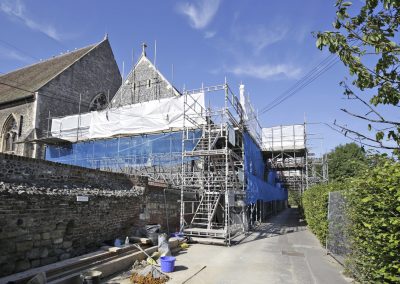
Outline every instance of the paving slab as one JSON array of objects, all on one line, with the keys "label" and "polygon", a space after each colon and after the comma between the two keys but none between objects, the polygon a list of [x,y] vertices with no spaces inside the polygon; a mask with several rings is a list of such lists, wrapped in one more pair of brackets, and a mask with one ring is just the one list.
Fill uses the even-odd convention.
[{"label": "paving slab", "polygon": [[249,235],[238,238],[239,243],[230,247],[198,244],[191,245],[189,249],[179,253],[175,264],[176,269],[173,273],[169,273],[171,280],[167,283],[217,283],[221,284],[236,283],[324,283],[331,284],[350,283],[351,279],[345,278],[342,274],[343,268],[327,254],[314,235],[309,231],[305,225],[299,222],[297,209],[289,208],[272,218],[266,223],[260,224],[257,229]]}]

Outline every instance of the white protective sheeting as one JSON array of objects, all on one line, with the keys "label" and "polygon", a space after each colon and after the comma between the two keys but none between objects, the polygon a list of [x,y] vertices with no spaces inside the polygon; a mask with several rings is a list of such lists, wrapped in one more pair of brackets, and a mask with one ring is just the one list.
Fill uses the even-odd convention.
[{"label": "white protective sheeting", "polygon": [[279,126],[268,128],[262,128],[262,145],[264,150],[269,151],[295,150],[305,149],[305,128],[303,124],[297,125]]},{"label": "white protective sheeting", "polygon": [[89,139],[89,128],[91,123],[92,117],[92,113],[84,113],[86,114],[68,116],[61,118],[53,118],[52,121],[51,132],[53,137],[55,137],[70,141],[82,140]]},{"label": "white protective sheeting", "polygon": [[117,135],[131,135],[147,133],[153,133],[170,130],[181,130],[185,122],[185,127],[196,128],[206,123],[205,116],[205,105],[204,92],[187,96],[186,116],[191,118],[184,121],[184,96],[163,99],[125,106],[118,108],[84,114],[80,116],[76,115],[55,119],[52,120],[52,136],[71,141],[90,139],[111,137]]}]

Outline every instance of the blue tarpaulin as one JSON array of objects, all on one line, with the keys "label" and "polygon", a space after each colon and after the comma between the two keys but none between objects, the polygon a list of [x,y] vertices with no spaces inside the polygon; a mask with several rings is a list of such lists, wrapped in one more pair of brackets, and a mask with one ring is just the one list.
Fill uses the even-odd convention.
[{"label": "blue tarpaulin", "polygon": [[[182,163],[182,132],[173,132],[165,134],[157,134],[127,137],[119,137],[87,141],[83,141],[63,146],[47,146],[46,151],[46,160],[67,164],[91,168],[107,169],[116,170],[126,167],[145,166],[155,166],[159,165],[166,166],[173,166]],[[192,139],[185,142],[186,150],[192,150],[201,136],[201,131],[194,131],[189,134]]]},{"label": "blue tarpaulin", "polygon": [[[286,189],[275,186],[275,181],[271,181],[267,182],[265,179],[264,174],[266,167],[261,150],[248,133],[244,133],[244,165],[247,185],[246,200],[247,204],[256,203],[257,200],[267,201],[280,200],[287,200],[288,196]],[[276,175],[270,174],[271,177]]]},{"label": "blue tarpaulin", "polygon": [[[82,141],[64,146],[47,146],[46,151],[46,160],[67,164],[80,166],[90,168],[94,168],[118,171],[124,168],[146,166],[157,166],[172,167],[180,165],[182,157],[182,132],[172,132],[174,133],[148,135],[127,137],[119,137],[87,141]],[[255,203],[258,200],[267,201],[287,199],[287,190],[275,186],[275,179],[276,173],[272,172],[269,173],[269,182],[266,181],[264,173],[266,169],[261,150],[248,133],[244,133],[244,164],[247,187],[247,204]],[[194,131],[190,134],[193,139],[185,143],[186,150],[192,150],[195,146],[201,136],[201,131]]]}]

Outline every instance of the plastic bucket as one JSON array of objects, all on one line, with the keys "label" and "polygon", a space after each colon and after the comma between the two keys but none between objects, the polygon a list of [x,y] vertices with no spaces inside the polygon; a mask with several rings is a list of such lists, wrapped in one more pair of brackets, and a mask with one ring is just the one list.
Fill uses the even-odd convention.
[{"label": "plastic bucket", "polygon": [[161,258],[160,256],[161,264],[161,271],[166,273],[175,271],[174,270],[174,266],[176,258],[171,256],[162,256]]},{"label": "plastic bucket", "polygon": [[100,284],[100,280],[102,273],[101,271],[97,271],[93,270],[94,271],[87,271],[82,274],[81,277],[83,279],[83,283],[88,284]]}]

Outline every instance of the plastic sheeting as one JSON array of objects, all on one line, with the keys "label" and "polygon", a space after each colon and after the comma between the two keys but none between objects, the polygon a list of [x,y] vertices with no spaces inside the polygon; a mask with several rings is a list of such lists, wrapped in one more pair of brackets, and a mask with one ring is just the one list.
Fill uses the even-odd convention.
[{"label": "plastic sheeting", "polygon": [[262,154],[261,150],[248,133],[245,133],[243,139],[244,137],[244,165],[246,177],[247,187],[246,200],[247,204],[251,204],[256,202],[258,200],[266,201],[279,200],[286,200],[288,196],[287,190],[283,188],[279,188],[265,181],[264,176],[265,165]]},{"label": "plastic sheeting", "polygon": [[305,149],[305,127],[302,123],[298,125],[279,126],[268,128],[262,128],[262,146],[264,150],[271,151],[294,150]]},{"label": "plastic sheeting", "polygon": [[[174,132],[166,134],[156,134],[143,136],[121,137],[89,141],[81,141],[70,145],[60,146],[54,146],[50,145],[46,147],[46,160],[61,163],[80,166],[89,168],[104,169],[115,171],[122,171],[127,168],[143,167],[162,166],[166,167],[180,165],[182,161],[182,132]],[[189,135],[193,138],[184,145],[188,150],[192,150],[195,146],[201,136],[201,131],[192,131]]]},{"label": "plastic sheeting", "polygon": [[68,116],[61,118],[56,118],[52,119],[51,132],[52,136],[70,141],[85,140],[90,138],[89,134],[89,130],[92,119],[92,113],[83,113],[85,114]]},{"label": "plastic sheeting", "polygon": [[182,129],[184,122],[186,127],[196,127],[206,123],[204,116],[205,104],[204,93],[193,94],[187,97],[186,116],[191,118],[184,121],[184,96],[157,100],[136,104],[128,105],[123,107],[88,113],[52,119],[52,125],[51,130],[52,136],[73,142],[78,140],[82,140],[111,137],[117,135],[132,135],[146,133],[157,133],[157,132],[178,130]]}]

